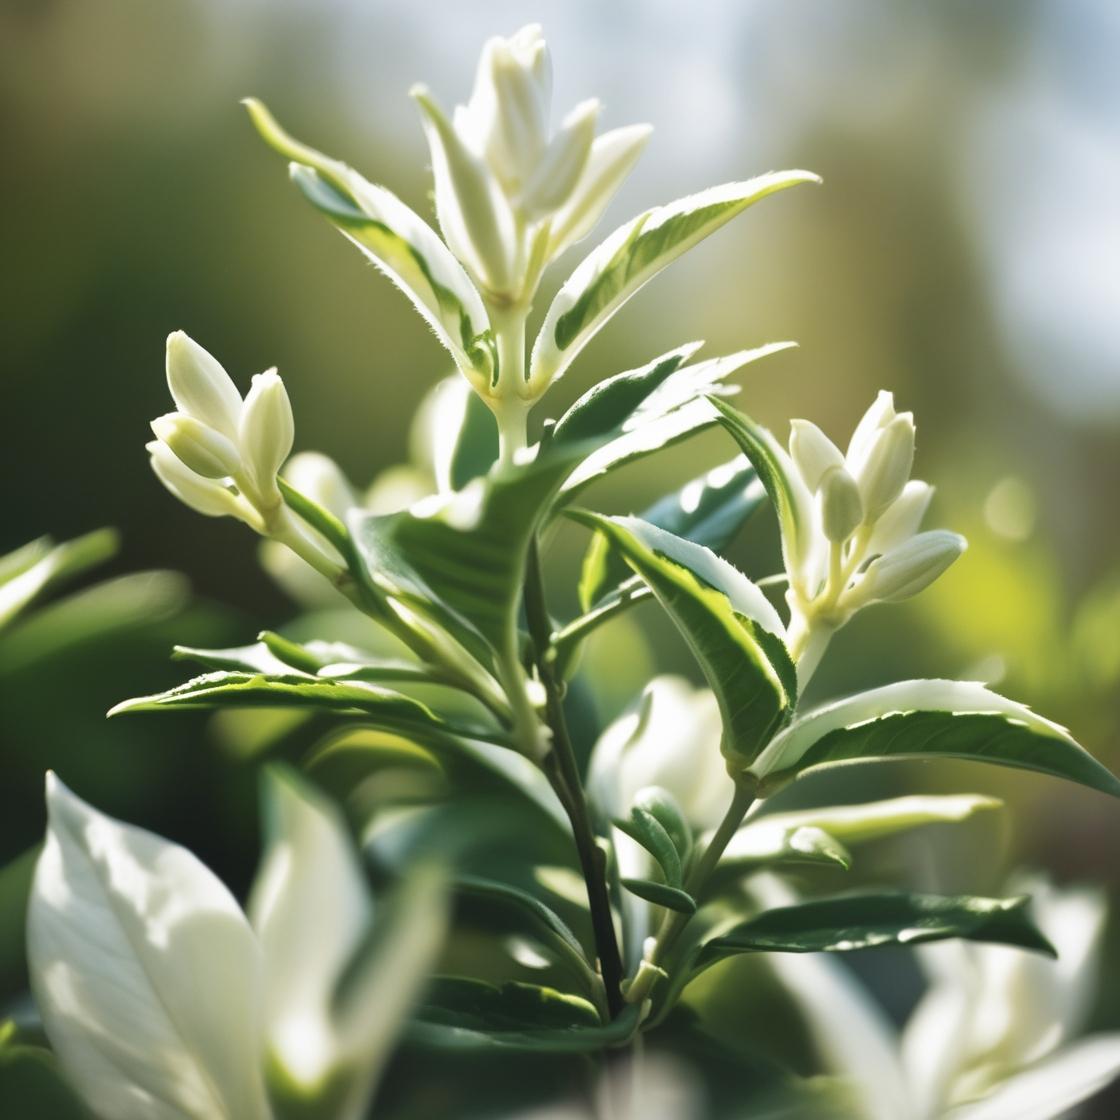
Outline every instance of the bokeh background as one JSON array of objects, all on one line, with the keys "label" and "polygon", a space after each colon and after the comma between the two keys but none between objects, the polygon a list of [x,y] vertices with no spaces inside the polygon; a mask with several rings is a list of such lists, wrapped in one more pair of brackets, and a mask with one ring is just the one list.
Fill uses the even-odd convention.
[{"label": "bokeh background", "polygon": [[[233,522],[199,519],[161,490],[146,466],[147,421],[168,407],[161,366],[165,334],[182,327],[215,353],[239,381],[277,364],[294,399],[298,448],[329,451],[359,484],[407,454],[408,417],[445,369],[443,354],[406,303],[303,203],[251,130],[237,99],[260,95],[291,130],[430,212],[427,156],[407,87],[422,78],[449,104],[466,96],[481,41],[532,19],[543,21],[554,55],[558,110],[597,94],[607,127],[648,119],[657,130],[638,171],[613,205],[603,232],[639,209],[729,179],[793,165],[817,170],[825,186],[788,193],[749,212],[645,289],[587,351],[548,404],[555,410],[596,379],[698,337],[715,353],[788,337],[801,348],[748,369],[739,403],[784,436],[788,416],[809,416],[840,441],[880,387],[917,414],[917,474],[938,485],[933,520],[967,533],[970,552],[931,592],[904,607],[869,612],[843,633],[817,687],[824,694],[912,675],[981,676],[1067,725],[1114,770],[1120,762],[1120,7],[1108,0],[705,0],[694,2],[304,0],[0,0],[0,288],[2,550],[48,531],[60,539],[104,524],[120,527],[125,544],[113,570],[174,569],[188,574],[195,596],[173,619],[152,618],[109,645],[90,635],[49,662],[3,674],[0,863],[26,849],[41,832],[40,774],[49,765],[100,806],[187,842],[240,888],[256,862],[253,776],[203,718],[101,719],[110,703],[182,679],[164,655],[172,642],[236,644],[297,610],[259,570],[254,543]],[[827,796],[856,799],[912,788],[998,792],[1012,803],[1004,823],[894,847],[874,870],[951,889],[997,890],[1007,869],[1027,863],[1065,880],[1104,882],[1120,910],[1120,812],[1102,796],[1039,778],[978,769],[902,767],[832,782]],[[647,642],[625,629],[599,659],[604,717],[638,686],[650,665],[692,671],[674,635],[643,615]],[[600,489],[603,507],[639,509],[661,488],[731,456],[726,440],[712,434]],[[774,570],[774,535],[760,517],[734,555],[756,575]],[[1115,930],[1096,1019],[1120,1026],[1120,929]],[[571,609],[577,538],[549,557],[557,612]],[[553,273],[554,287],[582,255],[579,247]]]}]

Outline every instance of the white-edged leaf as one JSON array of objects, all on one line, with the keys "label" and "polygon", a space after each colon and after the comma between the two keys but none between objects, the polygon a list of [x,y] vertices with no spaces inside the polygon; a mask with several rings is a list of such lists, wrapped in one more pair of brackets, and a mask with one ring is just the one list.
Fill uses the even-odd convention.
[{"label": "white-edged leaf", "polygon": [[459,369],[482,389],[492,383],[497,374],[497,357],[489,319],[479,293],[456,258],[428,224],[389,190],[369,182],[345,164],[326,156],[290,137],[259,102],[250,100],[245,103],[264,141],[293,162],[292,178],[307,199],[403,291],[454,358]]},{"label": "white-edged leaf", "polygon": [[787,171],[767,174],[745,182],[726,184],[645,212],[620,227],[588,255],[567,280],[551,304],[534,345],[530,363],[530,381],[544,385],[560,376],[591,338],[624,303],[662,269],[750,205],[774,192],[799,183],[819,181],[817,176],[805,171]]},{"label": "white-edged leaf", "polygon": [[833,702],[801,716],[777,736],[751,766],[752,773],[772,788],[824,766],[899,758],[957,758],[1027,769],[1071,780],[1119,797],[1120,782],[1069,735],[1063,728],[978,683],[943,680],[916,680],[896,683]]},{"label": "white-edged leaf", "polygon": [[50,820],[46,845],[36,870],[28,914],[28,947],[33,989],[51,1043],[68,1076],[96,1115],[117,1120],[179,1120],[208,1117],[236,1120],[265,1120],[270,1114],[261,1077],[261,968],[257,942],[237,903],[218,879],[184,848],[99,814],[48,774],[47,795]]}]

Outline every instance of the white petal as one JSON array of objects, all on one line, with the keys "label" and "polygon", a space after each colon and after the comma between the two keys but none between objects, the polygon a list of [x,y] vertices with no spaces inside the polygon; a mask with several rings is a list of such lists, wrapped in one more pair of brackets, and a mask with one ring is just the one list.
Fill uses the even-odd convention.
[{"label": "white petal", "polygon": [[880,555],[896,547],[917,534],[933,494],[933,488],[927,483],[917,480],[907,482],[901,494],[877,519],[866,550],[868,556]]},{"label": "white petal", "polygon": [[893,394],[887,391],[880,391],[875,400],[858,423],[849,443],[846,456],[846,464],[849,472],[858,478],[862,470],[875,439],[880,429],[886,426],[895,416]]},{"label": "white petal", "polygon": [[247,469],[262,498],[270,504],[279,503],[279,493],[276,486],[276,475],[291,451],[294,439],[294,421],[290,401],[282,381],[274,369],[254,376],[246,398],[239,426],[240,447]]},{"label": "white petal", "polygon": [[215,429],[230,439],[235,439],[242,400],[234,384],[220,363],[207,351],[182,331],[175,331],[167,339],[166,363],[167,381],[172,396],[180,410]]},{"label": "white petal", "polygon": [[567,201],[575,188],[586,165],[594,137],[600,105],[595,99],[583,102],[570,113],[542,156],[526,186],[522,204],[531,217],[541,217],[557,209]]},{"label": "white petal", "polygon": [[93,810],[48,774],[49,829],[36,871],[28,910],[28,953],[33,989],[49,1039],[68,1077],[96,1114],[108,1120],[248,1120],[270,1116],[261,1081],[260,960],[254,936],[230,892],[191,853],[148,832],[119,823]]},{"label": "white petal", "polygon": [[311,1089],[327,1076],[340,1058],[330,1006],[338,979],[366,935],[373,910],[356,852],[339,811],[327,800],[284,771],[272,770],[266,774],[269,842],[251,898],[250,915],[260,941],[266,979],[265,1016],[270,1052],[297,1084]]},{"label": "white petal", "polygon": [[242,517],[243,511],[237,499],[219,482],[203,478],[192,471],[162,442],[152,440],[146,446],[150,454],[150,461],[153,471],[166,488],[188,507],[205,516],[229,516]]},{"label": "white petal", "polygon": [[1090,1036],[1011,1078],[982,1101],[953,1110],[947,1117],[952,1120],[1055,1120],[1108,1085],[1120,1072],[1120,1032]]}]

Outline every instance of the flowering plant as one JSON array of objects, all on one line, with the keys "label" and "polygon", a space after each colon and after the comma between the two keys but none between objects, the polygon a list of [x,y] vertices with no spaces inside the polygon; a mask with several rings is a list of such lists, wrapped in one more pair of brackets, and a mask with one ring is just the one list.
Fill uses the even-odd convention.
[{"label": "flowering plant", "polygon": [[[562,284],[527,342],[529,318],[546,268],[593,229],[647,142],[646,125],[597,133],[599,104],[586,100],[550,130],[550,57],[537,27],[486,44],[469,102],[448,116],[424,86],[413,90],[431,152],[438,232],[389,190],[290,136],[259,101],[246,102],[253,123],[307,201],[404,292],[456,365],[419,417],[416,460],[361,495],[327,456],[300,452],[288,393],[275,370],[255,376],[245,398],[219,361],[181,331],[167,339],[167,381],[176,410],[152,422],[151,467],[170,492],[202,515],[236,517],[265,540],[264,564],[295,592],[346,607],[348,637],[265,634],[237,649],[177,649],[206,670],[172,690],[119,703],[112,714],[190,709],[282,708],[303,719],[294,754],[310,777],[273,765],[264,772],[268,843],[247,916],[213,875],[181,848],[103,816],[49,778],[50,827],[31,893],[28,937],[33,988],[48,1040],[71,1083],[98,1117],[363,1116],[395,1039],[438,1053],[623,1054],[673,1028],[688,985],[719,962],[746,954],[834,953],[955,938],[1054,954],[1024,895],[1000,898],[891,889],[803,896],[762,886],[792,867],[847,868],[858,843],[995,808],[980,795],[906,797],[866,804],[772,811],[773,797],[810,774],[901,758],[960,759],[1031,770],[1117,797],[1120,783],[1061,727],[975,681],[907,680],[814,706],[802,698],[835,633],[863,608],[919,594],[965,551],[963,537],[921,527],[933,490],[912,478],[915,420],[880,392],[843,451],[809,420],[794,420],[788,446],[731,402],[731,375],[788,343],[700,359],[694,342],[600,380],[566,409],[547,414],[546,393],[625,302],[667,265],[758,201],[818,177],[792,170],[723,185],[638,214],[593,248]],[[644,600],[655,600],[691,650],[706,687],[659,675],[601,734],[576,726],[586,641]],[[589,484],[712,428],[727,439],[729,461],[665,494],[637,516],[610,516],[583,505]],[[766,504],[779,522],[783,572],[755,582],[719,554]],[[589,533],[574,618],[555,618],[541,554],[556,533]],[[393,885],[374,902],[350,823],[374,881]],[[482,965],[462,970],[466,940]]]}]

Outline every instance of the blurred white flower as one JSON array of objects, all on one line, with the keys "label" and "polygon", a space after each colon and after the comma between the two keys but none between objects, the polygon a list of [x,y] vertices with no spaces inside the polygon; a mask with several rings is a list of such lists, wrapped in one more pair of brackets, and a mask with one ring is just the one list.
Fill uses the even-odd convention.
[{"label": "blurred white flower", "polygon": [[[918,953],[930,979],[929,989],[899,1032],[848,970],[823,954],[797,958],[773,953],[769,963],[800,1003],[822,1059],[830,1071],[851,1081],[860,1117],[877,1120],[1055,1120],[1104,1087],[1120,1073],[1120,1031],[1077,1037],[1091,1009],[1107,907],[1102,892],[1086,888],[1058,889],[1040,880],[1013,884],[1033,895],[1036,922],[1058,950],[1057,961],[1005,946],[954,941],[919,947]],[[752,883],[765,905],[776,906],[796,901],[792,891],[773,876],[759,876]]]},{"label": "blurred white flower", "polygon": [[546,263],[591,230],[639,156],[651,130],[646,126],[630,126],[595,137],[599,103],[591,99],[576,105],[553,134],[550,121],[552,96],[551,61],[539,25],[528,25],[509,38],[494,37],[483,48],[471,98],[448,118],[423,85],[415,87],[412,94],[420,107],[432,156],[437,215],[446,242],[491,299],[503,303],[530,300]]},{"label": "blurred white flower", "polygon": [[[793,420],[786,471],[801,537],[785,543],[789,583],[787,598],[790,608],[789,644],[797,659],[802,684],[811,676],[832,633],[847,622],[856,611],[873,602],[899,601],[918,593],[943,573],[966,549],[964,537],[944,530],[918,532],[933,490],[926,483],[909,479],[914,453],[915,429],[911,413],[896,413],[892,393],[880,392],[857,426],[845,455],[817,426],[806,420]],[[775,444],[774,454],[785,455]]]},{"label": "blurred white flower", "polygon": [[[271,840],[253,896],[251,925],[222,883],[184,848],[100,814],[47,775],[49,822],[46,843],[35,872],[28,912],[28,954],[33,992],[50,1042],[69,1080],[96,1115],[107,1120],[268,1120],[273,1114],[264,1080],[278,1094],[330,1101],[319,1115],[345,1120],[362,1116],[375,1076],[442,939],[442,887],[421,883],[410,913],[382,929],[377,952],[362,954],[372,927],[373,909],[355,852],[336,809],[292,778],[274,772],[268,778]],[[346,971],[349,985],[341,998],[338,984]]]}]

